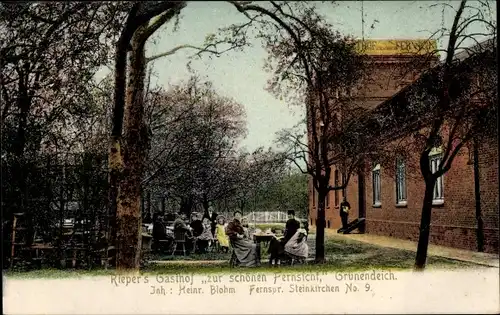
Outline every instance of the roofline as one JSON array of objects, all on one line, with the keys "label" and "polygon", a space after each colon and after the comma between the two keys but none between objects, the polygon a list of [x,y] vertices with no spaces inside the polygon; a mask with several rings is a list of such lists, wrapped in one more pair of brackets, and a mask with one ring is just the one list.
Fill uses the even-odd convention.
[{"label": "roofline", "polygon": [[[376,111],[377,109],[381,108],[384,104],[389,103],[395,98],[401,94],[407,92],[408,89],[412,88],[414,84],[418,83],[418,81],[422,79],[423,76],[428,75],[431,71],[436,69],[443,65],[445,62],[440,62],[435,65],[431,67],[426,70],[417,78],[412,82],[404,87],[396,93],[392,95],[392,96],[381,103],[367,114],[369,115]],[[491,38],[490,38],[466,49],[475,50],[479,53],[487,51],[487,44],[493,43],[490,47],[496,47],[496,36]],[[464,58],[458,57],[458,60],[463,61],[467,60],[469,58],[473,55],[468,55]],[[467,50],[464,50],[456,55],[464,53],[464,54],[468,54]]]}]

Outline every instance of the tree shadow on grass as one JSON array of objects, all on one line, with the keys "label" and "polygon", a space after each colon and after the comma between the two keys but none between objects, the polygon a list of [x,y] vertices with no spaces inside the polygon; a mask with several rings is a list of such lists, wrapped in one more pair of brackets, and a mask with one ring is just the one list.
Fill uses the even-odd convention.
[{"label": "tree shadow on grass", "polygon": [[[333,236],[328,238],[325,243],[325,251],[328,265],[334,265],[340,268],[351,267],[355,269],[383,268],[412,269],[415,261],[415,252],[401,249],[397,249],[377,246],[357,241],[344,239]],[[428,267],[447,268],[457,268],[472,267],[477,266],[474,264],[441,257],[430,256],[427,261]]]}]

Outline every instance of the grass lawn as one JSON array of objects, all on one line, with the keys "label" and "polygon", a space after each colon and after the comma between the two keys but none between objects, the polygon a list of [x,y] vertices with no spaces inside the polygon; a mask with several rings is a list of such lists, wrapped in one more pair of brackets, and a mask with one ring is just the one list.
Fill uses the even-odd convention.
[{"label": "grass lawn", "polygon": [[[273,268],[267,265],[267,253],[262,248],[262,266],[258,268],[242,268],[230,269],[229,262],[230,254],[213,253],[193,255],[186,257],[176,256],[152,257],[166,261],[161,264],[149,264],[140,271],[145,274],[156,273],[166,274],[171,273],[194,273],[235,272],[244,270],[250,272],[276,272],[319,271],[323,272],[332,271],[359,271],[375,269],[410,270],[413,266],[415,253],[410,251],[381,247],[343,238],[333,235],[328,235],[325,243],[326,263],[321,265],[310,263],[305,265],[285,266],[278,268]],[[116,271],[103,269],[89,270],[72,270],[43,269],[30,271],[7,271],[5,276],[13,278],[52,278],[112,275]],[[460,261],[444,258],[430,256],[427,265],[429,269],[448,269],[477,267],[477,265]],[[314,238],[310,237],[309,243],[312,252],[309,257],[314,257]],[[195,261],[204,261],[199,263]]]}]

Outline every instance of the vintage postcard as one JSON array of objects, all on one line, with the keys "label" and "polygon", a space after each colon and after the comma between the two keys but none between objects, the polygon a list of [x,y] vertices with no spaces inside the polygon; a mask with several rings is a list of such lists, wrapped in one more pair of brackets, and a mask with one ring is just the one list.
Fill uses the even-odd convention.
[{"label": "vintage postcard", "polygon": [[6,314],[368,314],[500,313],[499,258],[497,1],[456,1],[83,1],[49,2],[4,1],[0,3],[0,66],[3,308]]}]

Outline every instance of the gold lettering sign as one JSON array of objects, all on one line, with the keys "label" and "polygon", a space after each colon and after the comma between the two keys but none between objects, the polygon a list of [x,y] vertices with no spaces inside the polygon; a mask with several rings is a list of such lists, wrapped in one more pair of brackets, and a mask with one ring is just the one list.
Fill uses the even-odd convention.
[{"label": "gold lettering sign", "polygon": [[356,44],[356,48],[360,53],[368,55],[405,55],[426,54],[435,52],[437,48],[437,44],[436,40],[417,39],[413,40],[365,40],[363,41],[359,40]]}]

